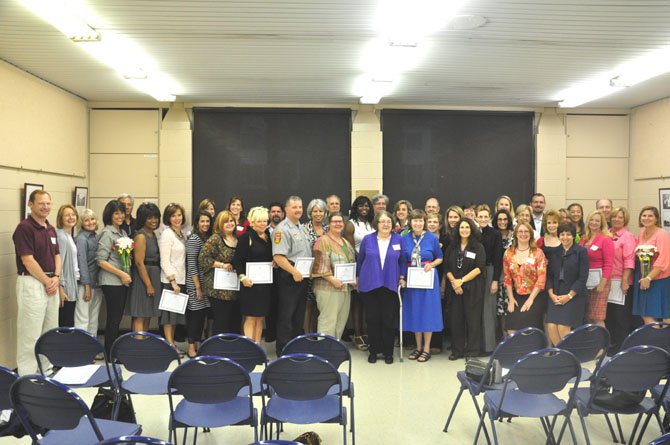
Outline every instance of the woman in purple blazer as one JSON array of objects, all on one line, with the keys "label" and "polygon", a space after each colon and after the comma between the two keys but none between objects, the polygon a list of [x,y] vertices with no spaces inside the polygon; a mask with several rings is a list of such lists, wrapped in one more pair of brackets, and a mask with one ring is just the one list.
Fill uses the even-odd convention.
[{"label": "woman in purple blazer", "polygon": [[366,319],[370,344],[368,362],[375,363],[379,353],[384,355],[385,363],[393,364],[393,354],[395,325],[394,320],[397,313],[398,299],[396,294],[398,285],[405,286],[406,259],[401,247],[401,236],[393,232],[393,219],[390,213],[386,211],[381,211],[374,216],[373,225],[376,231],[364,237],[361,243],[357,260],[358,288],[361,298],[366,309]]}]

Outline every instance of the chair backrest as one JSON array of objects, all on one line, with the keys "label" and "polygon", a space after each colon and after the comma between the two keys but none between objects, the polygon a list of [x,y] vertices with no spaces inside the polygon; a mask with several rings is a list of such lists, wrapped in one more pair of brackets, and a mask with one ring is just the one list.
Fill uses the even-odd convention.
[{"label": "chair backrest", "polygon": [[249,374],[242,366],[230,359],[216,356],[199,356],[181,364],[171,373],[168,383],[168,389],[174,389],[188,401],[196,403],[220,403],[234,399],[243,387],[249,387],[249,398],[252,394]]},{"label": "chair backrest", "polygon": [[649,345],[658,347],[670,353],[670,323],[662,322],[655,322],[641,326],[628,335],[628,337],[623,341],[621,349],[627,349],[634,346],[645,345]]},{"label": "chair backrest", "polygon": [[581,364],[574,354],[566,350],[555,348],[546,348],[529,353],[517,361],[505,378],[509,381],[514,381],[518,389],[524,392],[534,394],[546,394],[560,391],[574,378],[575,389],[581,376]]},{"label": "chair backrest", "polygon": [[142,436],[120,436],[105,440],[97,445],[106,445],[129,444],[138,444],[161,445],[172,445],[171,443],[160,439],[150,437]]},{"label": "chair backrest", "polygon": [[258,365],[267,366],[268,358],[263,348],[250,338],[239,334],[224,334],[214,335],[203,342],[198,350],[199,355],[219,356],[231,359],[239,364],[250,373]]},{"label": "chair backrest", "polygon": [[87,417],[99,441],[104,439],[89,409],[85,403],[76,393],[66,386],[52,379],[38,375],[26,375],[18,378],[11,388],[10,393],[10,400],[24,426],[35,442],[37,439],[32,425],[52,430],[71,430],[78,426],[83,416]]},{"label": "chair backrest", "polygon": [[332,336],[321,333],[310,333],[296,337],[287,343],[282,352],[282,355],[301,353],[312,354],[327,359],[337,370],[343,362],[348,362],[349,366],[348,375],[351,375],[351,357],[349,349],[339,340]]},{"label": "chair backrest", "polygon": [[670,432],[669,432],[651,441],[648,445],[666,445],[670,444]]},{"label": "chair backrest", "polygon": [[670,372],[670,354],[658,346],[636,346],[623,350],[604,363],[595,375],[596,384],[601,384],[604,380],[615,389],[627,391],[641,391],[651,389],[658,384],[660,380]]},{"label": "chair backrest", "polygon": [[518,331],[501,341],[490,356],[489,365],[493,364],[493,360],[498,360],[502,367],[509,369],[522,357],[531,352],[544,348],[547,344],[547,339],[545,334],[540,329],[530,327]]},{"label": "chair backrest", "polygon": [[594,324],[586,324],[573,330],[564,337],[556,346],[557,348],[569,351],[582,363],[591,361],[597,359],[595,370],[598,369],[606,355],[610,340],[610,336],[608,330],[601,326]]},{"label": "chair backrest", "polygon": [[310,354],[289,354],[281,357],[270,363],[262,375],[261,383],[269,385],[279,397],[291,400],[314,400],[324,397],[334,385],[338,385],[340,398],[342,394],[342,387],[340,375],[333,365],[323,358]]},{"label": "chair backrest", "polygon": [[78,328],[70,327],[59,327],[50,330],[42,334],[35,344],[34,350],[40,373],[44,375],[41,362],[39,355],[45,356],[54,366],[61,367],[74,367],[87,365],[93,362],[97,354],[104,354],[104,348],[97,338],[86,331]]},{"label": "chair backrest", "polygon": [[18,379],[18,375],[9,369],[5,367],[0,366],[0,411],[12,408],[9,396],[10,389],[13,383]]},{"label": "chair backrest", "polygon": [[[127,369],[132,372],[145,374],[162,372],[167,370],[171,363],[176,360],[180,365],[181,361],[178,352],[163,338],[154,334],[146,332],[130,332],[119,337],[113,344],[110,351],[110,360],[115,364],[121,364]],[[116,366],[113,367],[116,373]]]}]

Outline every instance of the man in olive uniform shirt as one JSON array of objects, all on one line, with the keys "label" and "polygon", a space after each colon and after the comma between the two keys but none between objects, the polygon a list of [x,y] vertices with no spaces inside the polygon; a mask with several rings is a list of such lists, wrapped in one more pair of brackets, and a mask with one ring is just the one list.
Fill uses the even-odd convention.
[{"label": "man in olive uniform shirt", "polygon": [[277,321],[276,346],[277,356],[280,356],[285,345],[294,337],[301,334],[304,319],[307,284],[303,276],[294,266],[298,257],[312,257],[312,251],[309,241],[301,228],[300,219],[303,213],[301,197],[292,196],[286,201],[285,210],[286,218],[278,224],[273,233],[273,259],[279,268],[277,285],[279,290],[279,295]]}]

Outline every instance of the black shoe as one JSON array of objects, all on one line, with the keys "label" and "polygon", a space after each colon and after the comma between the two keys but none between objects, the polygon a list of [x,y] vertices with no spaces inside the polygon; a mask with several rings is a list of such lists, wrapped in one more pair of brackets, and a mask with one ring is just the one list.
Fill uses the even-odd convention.
[{"label": "black shoe", "polygon": [[384,359],[386,364],[393,364],[394,360],[393,356],[385,356],[385,358]]},{"label": "black shoe", "polygon": [[462,355],[456,352],[452,352],[449,356],[448,358],[451,362],[452,361],[462,358]]},{"label": "black shoe", "polygon": [[375,364],[377,360],[377,355],[372,353],[370,353],[368,357],[368,363]]}]

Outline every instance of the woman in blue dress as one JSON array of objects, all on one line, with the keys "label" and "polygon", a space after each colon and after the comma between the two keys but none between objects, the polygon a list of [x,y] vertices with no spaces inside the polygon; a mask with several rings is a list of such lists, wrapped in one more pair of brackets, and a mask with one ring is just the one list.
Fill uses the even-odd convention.
[{"label": "woman in blue dress", "polygon": [[434,273],[433,287],[429,289],[409,288],[405,289],[403,301],[403,329],[415,333],[417,349],[412,352],[408,358],[420,362],[426,362],[431,358],[430,345],[432,333],[441,331],[443,327],[439,284],[436,267],[442,263],[443,256],[438,237],[426,230],[426,215],[424,210],[412,210],[409,220],[411,231],[402,236],[402,249],[408,261],[408,266],[415,267],[421,267],[427,272]]}]

